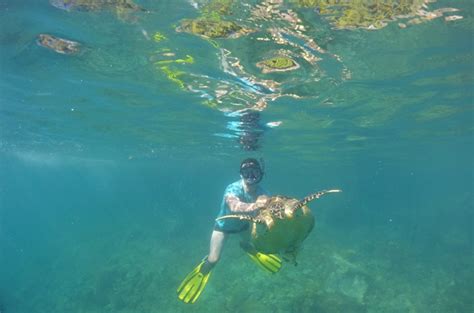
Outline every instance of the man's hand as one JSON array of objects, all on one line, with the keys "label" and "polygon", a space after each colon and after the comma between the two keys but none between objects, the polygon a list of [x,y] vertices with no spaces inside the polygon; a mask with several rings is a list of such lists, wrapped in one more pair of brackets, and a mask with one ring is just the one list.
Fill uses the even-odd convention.
[{"label": "man's hand", "polygon": [[269,197],[265,195],[262,195],[258,197],[255,203],[255,209],[260,209],[266,206],[267,203],[269,199]]},{"label": "man's hand", "polygon": [[269,197],[264,195],[258,197],[255,203],[246,203],[239,200],[239,198],[233,195],[230,195],[226,197],[227,205],[228,203],[229,207],[232,212],[249,212],[257,210],[262,208],[266,206]]}]

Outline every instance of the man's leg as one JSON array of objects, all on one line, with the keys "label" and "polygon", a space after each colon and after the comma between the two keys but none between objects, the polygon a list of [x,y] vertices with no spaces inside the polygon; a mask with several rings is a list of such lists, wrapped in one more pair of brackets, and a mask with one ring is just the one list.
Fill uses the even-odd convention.
[{"label": "man's leg", "polygon": [[202,266],[201,272],[204,274],[208,273],[215,265],[219,260],[225,242],[226,236],[224,232],[213,230],[211,237],[210,244],[210,249],[209,254],[207,257],[206,263]]},{"label": "man's leg", "polygon": [[178,288],[177,291],[179,299],[186,303],[195,303],[203,291],[210,277],[212,269],[218,261],[225,241],[226,235],[222,232],[214,230],[211,236],[210,249],[209,255],[191,272],[186,277]]}]

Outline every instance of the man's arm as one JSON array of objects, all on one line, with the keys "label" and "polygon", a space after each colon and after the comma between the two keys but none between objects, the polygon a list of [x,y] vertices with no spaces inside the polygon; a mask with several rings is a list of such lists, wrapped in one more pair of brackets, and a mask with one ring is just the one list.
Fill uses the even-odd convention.
[{"label": "man's arm", "polygon": [[247,203],[240,201],[240,199],[234,195],[229,195],[226,197],[226,201],[231,211],[236,213],[251,212],[257,210],[264,206],[265,202],[266,202],[267,198],[266,196],[260,196],[255,203]]}]

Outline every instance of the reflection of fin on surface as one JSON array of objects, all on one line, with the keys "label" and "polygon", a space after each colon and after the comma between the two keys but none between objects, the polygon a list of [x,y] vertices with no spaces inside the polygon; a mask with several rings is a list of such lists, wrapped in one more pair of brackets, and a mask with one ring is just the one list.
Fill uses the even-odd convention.
[{"label": "reflection of fin on surface", "polygon": [[211,272],[204,274],[201,271],[203,265],[205,264],[206,260],[203,260],[193,271],[188,274],[181,284],[177,289],[178,297],[181,300],[185,303],[194,303],[198,299],[205,287],[210,276]]},{"label": "reflection of fin on surface", "polygon": [[248,254],[252,260],[264,270],[270,273],[275,273],[279,271],[281,269],[282,263],[281,259],[277,256],[273,254],[265,254],[258,252],[255,254],[248,253]]}]

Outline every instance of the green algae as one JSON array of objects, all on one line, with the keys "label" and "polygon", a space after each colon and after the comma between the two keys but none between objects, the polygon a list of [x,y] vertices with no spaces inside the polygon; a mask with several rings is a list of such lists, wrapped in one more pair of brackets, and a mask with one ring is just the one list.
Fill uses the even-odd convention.
[{"label": "green algae", "polygon": [[[194,58],[190,55],[186,55],[185,58],[169,59],[154,61],[153,64],[155,68],[165,74],[168,79],[178,85],[181,89],[185,89],[185,83],[180,77],[187,73],[169,67],[169,65],[182,64],[194,64]],[[161,58],[166,55],[168,57],[174,55],[170,48],[165,47],[155,51],[155,57]],[[154,41],[158,43],[167,38],[159,32],[156,32],[153,37]]]},{"label": "green algae", "polygon": [[384,27],[388,21],[394,20],[400,17],[406,17],[415,16],[425,3],[425,0],[384,0],[364,1],[360,0],[350,1],[326,0],[295,0],[296,4],[301,7],[312,8],[318,9],[319,13],[327,18],[335,27],[344,29],[349,28],[363,28],[378,29]]},{"label": "green algae", "polygon": [[242,30],[242,27],[231,21],[226,21],[221,19],[213,18],[209,18],[205,17],[207,18],[189,19],[183,20],[181,23],[181,28],[186,32],[210,38],[225,38],[229,36]]},{"label": "green algae", "polygon": [[179,77],[187,73],[173,69],[168,66],[174,64],[194,64],[194,58],[190,55],[186,55],[186,57],[181,59],[163,60],[157,61],[153,63],[156,69],[162,72],[166,75],[169,80],[177,84],[181,89],[185,89],[185,84],[183,80],[179,78]]},{"label": "green algae", "polygon": [[224,18],[232,14],[231,8],[234,3],[234,0],[212,0],[204,6],[200,11],[200,17],[193,19],[186,19],[181,21],[181,30],[190,33],[208,38],[226,38],[234,34],[237,34],[245,30],[244,28],[233,21],[225,20]]},{"label": "green algae", "polygon": [[186,55],[186,58],[182,59],[170,60],[164,60],[158,61],[153,64],[157,65],[168,64],[174,63],[183,64],[193,64],[194,62],[194,58],[190,55]]},{"label": "green algae", "polygon": [[185,87],[185,82],[178,77],[181,76],[185,73],[184,72],[173,70],[166,66],[162,66],[158,68],[162,71],[162,72],[166,74],[167,78],[171,81],[175,83],[182,89],[186,88]]},{"label": "green algae", "polygon": [[163,34],[159,32],[155,32],[154,36],[153,34],[153,39],[155,42],[159,42],[164,40],[168,38]]},{"label": "green algae", "polygon": [[217,101],[213,100],[206,100],[202,102],[204,103],[203,104],[208,107],[212,108],[216,108],[218,105]]},{"label": "green algae", "polygon": [[257,64],[258,67],[262,67],[268,71],[284,71],[294,69],[298,67],[297,63],[292,59],[288,57],[282,56],[277,56],[279,57],[274,57],[263,61],[258,63]]},{"label": "green algae", "polygon": [[263,61],[263,64],[269,67],[276,69],[286,69],[295,66],[295,62],[291,59],[286,57],[276,57],[271,59]]}]

